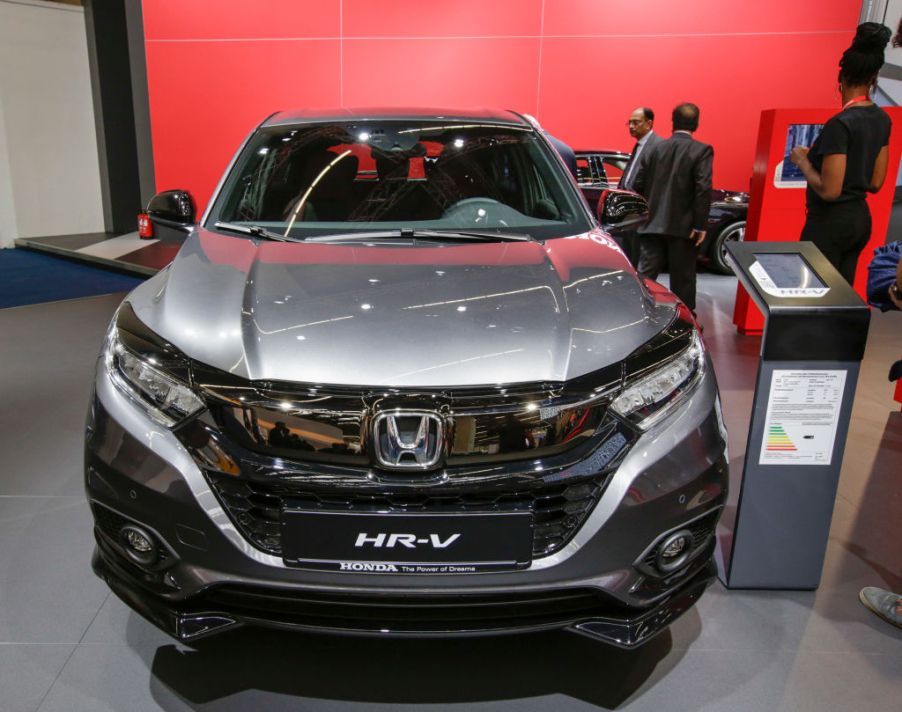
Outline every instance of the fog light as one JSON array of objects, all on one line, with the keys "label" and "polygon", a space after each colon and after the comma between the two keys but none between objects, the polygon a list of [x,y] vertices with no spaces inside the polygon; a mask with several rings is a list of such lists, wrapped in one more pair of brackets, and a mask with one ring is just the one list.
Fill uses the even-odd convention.
[{"label": "fog light", "polygon": [[120,531],[120,536],[125,546],[126,553],[137,563],[144,565],[152,564],[157,558],[157,548],[151,535],[136,526],[130,525],[126,525]]},{"label": "fog light", "polygon": [[655,560],[655,564],[658,569],[664,573],[669,573],[677,569],[685,563],[690,552],[692,541],[692,533],[686,530],[682,530],[675,533],[666,538],[658,548],[658,553]]},{"label": "fog light", "polygon": [[662,558],[665,560],[670,560],[682,553],[687,545],[686,537],[679,537],[668,545],[662,552]]}]

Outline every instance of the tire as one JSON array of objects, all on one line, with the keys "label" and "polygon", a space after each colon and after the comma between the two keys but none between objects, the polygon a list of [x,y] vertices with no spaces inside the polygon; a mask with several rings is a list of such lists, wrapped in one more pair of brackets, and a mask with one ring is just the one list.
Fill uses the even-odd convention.
[{"label": "tire", "polygon": [[720,274],[729,275],[735,274],[726,259],[725,250],[726,243],[733,241],[743,241],[746,227],[746,222],[743,220],[728,225],[718,233],[710,247],[709,252],[709,267],[712,271]]}]

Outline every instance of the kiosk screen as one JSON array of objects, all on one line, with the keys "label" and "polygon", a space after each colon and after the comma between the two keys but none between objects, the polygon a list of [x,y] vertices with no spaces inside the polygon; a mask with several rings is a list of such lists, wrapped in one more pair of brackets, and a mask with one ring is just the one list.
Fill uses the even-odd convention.
[{"label": "kiosk screen", "polygon": [[825,289],[826,286],[800,254],[788,253],[755,253],[756,259],[778,289]]}]

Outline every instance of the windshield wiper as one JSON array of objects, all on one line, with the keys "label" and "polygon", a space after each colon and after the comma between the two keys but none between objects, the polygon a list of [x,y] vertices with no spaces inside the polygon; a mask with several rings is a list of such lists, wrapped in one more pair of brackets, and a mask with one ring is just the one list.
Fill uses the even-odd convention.
[{"label": "windshield wiper", "polygon": [[401,229],[401,236],[412,237],[431,237],[440,239],[484,241],[536,241],[534,237],[527,234],[505,233],[499,233],[488,231],[454,230],[438,229],[411,229],[407,230]]},{"label": "windshield wiper", "polygon": [[405,239],[427,238],[450,241],[476,241],[480,242],[507,241],[536,241],[532,236],[523,234],[435,229],[423,229],[403,228],[396,230],[339,233],[315,236],[301,239],[306,242],[333,242],[363,240],[379,238],[400,238]]},{"label": "windshield wiper", "polygon": [[252,225],[243,225],[226,222],[216,222],[213,226],[219,229],[236,232],[259,238],[285,242],[297,242],[297,240],[292,239],[266,229],[260,226]]},{"label": "windshield wiper", "polygon": [[385,230],[381,231],[366,231],[328,234],[299,238],[299,241],[308,242],[329,242],[354,241],[381,238],[397,238],[402,236],[400,230]]}]

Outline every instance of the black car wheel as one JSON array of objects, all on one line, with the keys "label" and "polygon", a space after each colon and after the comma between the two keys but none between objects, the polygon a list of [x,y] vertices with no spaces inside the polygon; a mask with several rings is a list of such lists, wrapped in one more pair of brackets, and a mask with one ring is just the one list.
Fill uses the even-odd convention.
[{"label": "black car wheel", "polygon": [[731,241],[743,241],[745,236],[746,222],[743,220],[728,225],[715,237],[714,241],[709,250],[709,266],[712,271],[726,275],[733,274],[733,271],[726,259],[726,244]]}]

